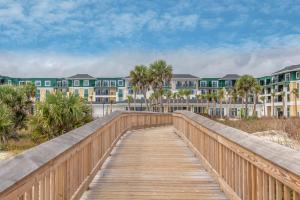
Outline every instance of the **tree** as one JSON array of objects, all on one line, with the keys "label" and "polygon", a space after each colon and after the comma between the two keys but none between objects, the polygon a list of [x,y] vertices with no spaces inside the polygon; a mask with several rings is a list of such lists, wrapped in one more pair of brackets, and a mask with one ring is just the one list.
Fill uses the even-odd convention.
[{"label": "tree", "polygon": [[[177,103],[178,93],[176,92],[174,92],[172,96],[173,99],[177,105],[176,108],[177,111],[178,109],[178,101]],[[174,107],[175,109],[175,104]]]},{"label": "tree", "polygon": [[143,65],[137,65],[130,73],[130,82],[132,85],[137,87],[137,90],[141,91],[144,97],[144,101],[146,105],[147,110],[149,110],[147,98],[147,91],[149,90],[150,84],[150,76],[149,71],[147,67]]},{"label": "tree", "polygon": [[217,95],[219,100],[220,106],[220,117],[223,118],[222,108],[223,106],[222,107],[223,103],[223,100],[225,96],[225,93],[223,88],[221,89],[219,89]]},{"label": "tree", "polygon": [[130,109],[131,105],[131,104],[133,101],[133,97],[130,95],[128,95],[127,98],[128,107],[128,111],[132,110]]},{"label": "tree", "polygon": [[254,104],[253,109],[252,116],[256,117],[257,115],[256,111],[256,107],[258,99],[258,95],[261,93],[262,89],[262,87],[258,84],[256,84],[253,89],[254,100]]},{"label": "tree", "polygon": [[29,122],[32,133],[32,137],[33,141],[39,143],[53,138],[73,129],[81,126],[86,123],[91,121],[92,119],[90,108],[87,104],[86,100],[83,99],[78,96],[72,94],[68,96],[63,94],[60,92],[56,92],[47,96],[44,102],[38,102],[36,105],[36,111],[34,115],[30,118]]},{"label": "tree", "polygon": [[168,112],[170,112],[170,100],[172,97],[172,92],[169,90],[165,90],[164,93],[165,98],[166,96],[168,108]]},{"label": "tree", "polygon": [[186,98],[186,102],[187,110],[190,111],[191,110],[189,106],[190,96],[192,93],[193,92],[189,89],[185,89],[184,88],[183,93]]},{"label": "tree", "polygon": [[205,95],[207,106],[207,113],[205,114],[209,115],[210,103],[211,95],[212,94],[209,93],[205,94]]},{"label": "tree", "polygon": [[248,115],[248,100],[249,96],[252,92],[253,90],[256,86],[258,84],[256,79],[252,76],[248,75],[244,75],[237,81],[236,86],[236,88],[239,93],[244,97],[245,103],[245,116],[247,119]]},{"label": "tree", "polygon": [[14,126],[13,121],[13,114],[9,107],[5,104],[1,102],[0,103],[0,144],[3,143],[7,143],[7,141],[10,136]]},{"label": "tree", "polygon": [[[238,94],[236,90],[237,89],[233,89],[232,94],[231,92],[232,100],[233,105],[235,105],[237,103],[238,99]],[[235,110],[235,106],[232,107],[234,107]]]},{"label": "tree", "polygon": [[211,98],[213,102],[213,114],[211,115],[216,116],[216,104],[218,96],[216,92],[212,92],[214,93],[211,93]]},{"label": "tree", "polygon": [[263,103],[264,109],[263,107],[264,115],[265,116],[266,116],[265,107],[265,96],[261,96],[260,99]]},{"label": "tree", "polygon": [[276,93],[274,92],[271,93],[272,99],[272,115],[274,118],[275,114],[275,104],[274,106],[275,102],[275,99]]},{"label": "tree", "polygon": [[298,88],[294,88],[291,92],[294,96],[295,111],[295,117],[298,117],[298,110],[297,105],[298,107],[297,103],[297,99],[299,98],[299,92]]},{"label": "tree", "polygon": [[181,104],[181,110],[183,110],[184,105],[183,107],[184,100],[183,102],[185,94],[185,93],[184,89],[180,89],[178,92],[179,99]]},{"label": "tree", "polygon": [[132,85],[132,89],[134,94],[133,102],[134,100],[134,111],[136,111],[136,98],[138,90],[138,87],[134,85],[133,87]]},{"label": "tree", "polygon": [[197,94],[195,95],[197,102],[197,112],[200,112],[200,102],[202,99],[202,95],[201,94]]},{"label": "tree", "polygon": [[[162,91],[164,86],[170,83],[172,76],[172,66],[167,64],[164,60],[158,60],[151,64],[150,65],[150,70],[149,68],[150,77],[152,78],[151,82],[152,88],[154,91]],[[160,110],[162,113],[163,109],[163,98],[164,97],[160,96]]]}]

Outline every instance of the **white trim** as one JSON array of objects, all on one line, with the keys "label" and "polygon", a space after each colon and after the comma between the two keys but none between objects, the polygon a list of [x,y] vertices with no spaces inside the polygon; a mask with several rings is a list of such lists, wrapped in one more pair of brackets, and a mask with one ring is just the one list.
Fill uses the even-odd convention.
[{"label": "white trim", "polygon": [[[118,86],[123,87],[124,85],[124,81],[122,80],[118,80]],[[120,83],[121,81],[121,85]]]},{"label": "white trim", "polygon": [[50,80],[46,80],[45,83],[45,87],[50,87],[51,85],[51,81]]},{"label": "white trim", "polygon": [[[80,85],[80,80],[74,80],[73,83],[74,88],[75,87],[79,87]],[[75,83],[76,83],[76,84],[75,85]]]},{"label": "white trim", "polygon": [[36,80],[35,82],[35,86],[40,87],[41,85],[41,80]]},{"label": "white trim", "polygon": [[83,85],[84,87],[88,87],[89,85],[89,80],[83,80]]}]

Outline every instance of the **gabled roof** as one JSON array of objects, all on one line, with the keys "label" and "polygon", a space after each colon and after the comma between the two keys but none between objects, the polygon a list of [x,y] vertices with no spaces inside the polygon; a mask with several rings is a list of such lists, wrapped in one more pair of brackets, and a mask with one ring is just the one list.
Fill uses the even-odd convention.
[{"label": "gabled roof", "polygon": [[75,75],[67,78],[70,79],[96,79],[88,74],[77,74]]},{"label": "gabled roof", "polygon": [[225,75],[225,76],[220,79],[222,80],[238,80],[240,77],[240,75],[236,74],[229,74]]},{"label": "gabled roof", "polygon": [[300,70],[300,64],[296,65],[288,66],[280,70],[273,73],[272,75],[274,75],[287,72],[293,71]]},{"label": "gabled roof", "polygon": [[187,79],[191,78],[192,79],[199,79],[199,77],[194,76],[190,74],[173,74],[172,78]]}]

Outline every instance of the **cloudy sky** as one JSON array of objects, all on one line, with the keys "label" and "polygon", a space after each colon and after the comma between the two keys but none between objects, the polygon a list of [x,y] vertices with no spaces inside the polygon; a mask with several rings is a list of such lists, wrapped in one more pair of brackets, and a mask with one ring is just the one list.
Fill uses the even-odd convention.
[{"label": "cloudy sky", "polygon": [[70,1],[58,0],[0,0],[0,74],[21,77],[35,77],[68,76],[78,73],[88,73],[94,76],[124,76],[137,64],[148,64],[157,59],[164,59],[173,66],[175,73],[191,73],[201,77],[208,77],[221,76],[227,73],[252,74],[257,76],[269,74],[287,65],[300,64],[300,1],[290,0],[277,0],[263,1],[247,0],[243,1],[227,0],[169,0],[74,0]]}]

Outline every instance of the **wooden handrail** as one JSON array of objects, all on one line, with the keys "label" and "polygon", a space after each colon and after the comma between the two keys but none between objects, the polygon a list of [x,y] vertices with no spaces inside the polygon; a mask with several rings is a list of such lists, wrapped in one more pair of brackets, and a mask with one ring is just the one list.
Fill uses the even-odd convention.
[{"label": "wooden handrail", "polygon": [[300,200],[300,153],[296,151],[272,142],[264,141],[257,137],[236,129],[227,126],[191,112],[181,111],[173,114],[173,124],[177,131],[186,141],[194,151],[197,156],[202,160],[206,167],[216,178],[224,191],[230,199],[257,200]]},{"label": "wooden handrail", "polygon": [[100,168],[114,146],[121,136],[128,130],[155,126],[168,125],[172,124],[172,115],[159,113],[145,112],[126,112],[118,111],[90,123],[54,139],[37,146],[18,155],[11,159],[0,162],[0,199],[3,200],[27,199],[25,200],[38,199],[56,200],[65,199],[78,199],[87,188],[96,173]]}]

